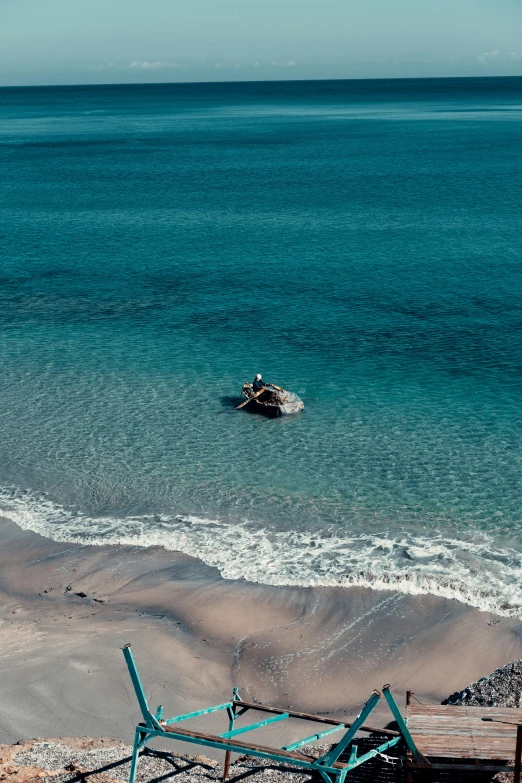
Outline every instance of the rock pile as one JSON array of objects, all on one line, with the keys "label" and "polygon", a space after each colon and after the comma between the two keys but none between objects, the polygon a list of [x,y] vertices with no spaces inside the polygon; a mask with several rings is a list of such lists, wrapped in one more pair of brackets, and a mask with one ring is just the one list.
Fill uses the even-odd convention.
[{"label": "rock pile", "polygon": [[471,684],[461,691],[453,694],[441,704],[468,706],[522,707],[522,660],[518,660],[496,670],[491,674]]}]

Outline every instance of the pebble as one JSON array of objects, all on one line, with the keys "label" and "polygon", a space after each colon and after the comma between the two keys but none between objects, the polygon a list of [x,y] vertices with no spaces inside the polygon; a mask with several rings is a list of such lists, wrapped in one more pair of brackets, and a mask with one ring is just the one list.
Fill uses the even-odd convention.
[{"label": "pebble", "polygon": [[[113,740],[96,740],[96,747],[81,749],[67,745],[67,741],[49,741],[38,739],[23,747],[9,762],[9,772],[5,766],[0,771],[0,781],[24,781],[30,779],[17,776],[19,767],[34,768],[34,779],[47,783],[77,783],[81,775],[93,783],[118,783],[129,780],[131,746],[116,746]],[[200,753],[193,757],[146,749],[140,757],[136,782],[142,783],[171,776],[178,783],[209,783],[222,780],[223,768],[220,763]],[[518,660],[498,669],[444,700],[442,704],[474,706],[522,707],[522,660]],[[248,783],[310,783],[313,779],[309,773],[268,760],[245,756],[236,760],[230,769],[229,782],[248,776]],[[403,781],[403,769],[390,755],[391,764],[378,758],[351,773],[350,783],[359,783],[370,780],[374,783],[398,783]],[[325,753],[331,745],[315,746],[300,749],[305,753],[317,757]],[[361,748],[360,754],[377,743],[375,737],[364,740],[368,745]],[[501,772],[494,780],[508,781],[513,779]]]},{"label": "pebble", "polygon": [[512,662],[488,675],[469,685],[461,691],[455,693],[442,702],[442,704],[469,706],[522,707],[522,659]]}]

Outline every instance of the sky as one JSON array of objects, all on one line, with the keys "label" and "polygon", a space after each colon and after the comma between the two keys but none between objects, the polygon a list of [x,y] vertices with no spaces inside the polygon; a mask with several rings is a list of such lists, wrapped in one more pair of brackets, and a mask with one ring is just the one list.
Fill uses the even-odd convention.
[{"label": "sky", "polygon": [[0,0],[0,86],[30,85],[156,82],[228,81],[276,79],[373,78],[456,76],[522,75],[522,0]]}]

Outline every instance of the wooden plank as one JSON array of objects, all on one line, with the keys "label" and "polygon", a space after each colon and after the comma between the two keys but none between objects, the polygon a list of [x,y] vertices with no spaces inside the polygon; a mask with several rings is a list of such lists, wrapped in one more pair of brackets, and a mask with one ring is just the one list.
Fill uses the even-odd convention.
[{"label": "wooden plank", "polygon": [[447,748],[428,745],[421,746],[423,756],[429,759],[438,758],[445,758],[454,759],[452,758],[465,759],[478,758],[482,760],[490,760],[493,758],[499,758],[504,762],[514,758],[513,749],[504,749],[504,752],[500,749],[485,751],[479,751],[477,756],[473,756],[473,751],[468,748],[464,749],[453,748],[449,750]]},{"label": "wooden plank", "polygon": [[419,750],[428,757],[476,759],[513,759],[515,754],[515,739],[517,735],[517,726],[522,723],[522,708],[468,707],[452,705],[416,705],[408,704],[408,728]]},{"label": "wooden plank", "polygon": [[458,733],[463,731],[465,726],[471,726],[479,733],[489,734],[490,733],[508,737],[516,735],[517,726],[503,728],[498,724],[492,723],[488,724],[480,723],[476,723],[467,720],[465,715],[462,720],[456,723],[443,723],[425,721],[417,722],[412,720],[410,725],[417,729],[422,730],[424,727],[428,729],[440,732],[449,731],[454,731]]},{"label": "wooden plank", "polygon": [[427,727],[441,731],[445,729],[450,730],[462,730],[465,725],[472,726],[477,732],[486,734],[490,732],[495,732],[501,736],[515,736],[518,725],[514,724],[509,726],[505,724],[492,722],[488,723],[480,721],[474,721],[463,715],[459,721],[450,722],[430,721],[418,721],[414,719],[410,719],[408,725],[417,728]]},{"label": "wooden plank", "polygon": [[[455,742],[453,738],[443,737],[434,738],[430,735],[419,735],[418,738],[419,742],[431,744],[431,745],[445,747],[451,742],[452,747],[459,748],[466,748],[470,746],[466,738],[462,738]],[[491,747],[510,748],[513,753],[516,745],[513,741],[507,741],[496,738],[486,744]]]},{"label": "wooden plank", "polygon": [[[352,724],[311,714],[286,710],[264,705],[238,700],[233,703],[239,707],[246,707],[249,709],[253,709],[266,712],[270,712],[279,714],[288,713],[290,717],[294,717],[315,722],[350,728]],[[380,733],[386,736],[395,737],[400,735],[400,733],[392,730],[363,725],[360,730],[374,733]]]},{"label": "wooden plank", "polygon": [[[429,768],[433,770],[458,771],[491,772],[514,771],[514,766],[496,765],[454,764],[454,765],[447,763],[432,763]],[[426,771],[426,767],[421,765],[412,764],[408,765],[410,769],[416,769]]]},{"label": "wooden plank", "polygon": [[[421,736],[437,738],[438,737],[447,738],[451,737],[458,745],[470,739],[470,733],[452,732],[433,732],[428,729],[425,729],[420,732],[415,732],[415,736]],[[516,734],[506,736],[497,734],[487,735],[489,734],[474,734],[473,736],[482,741],[487,741],[491,738],[491,741],[510,742],[514,745]]]},{"label": "wooden plank", "polygon": [[516,750],[515,757],[515,763],[513,783],[520,783],[521,776],[522,760],[522,726],[519,726],[517,730]]},{"label": "wooden plank", "polygon": [[452,713],[464,710],[470,710],[483,713],[488,713],[497,714],[503,712],[510,715],[522,712],[522,707],[506,707],[490,706],[456,705],[428,704],[410,703],[408,710],[408,714],[419,712],[430,713],[428,712],[445,713],[443,712]]},{"label": "wooden plank", "polygon": [[471,753],[479,753],[481,757],[484,753],[487,757],[508,758],[514,756],[515,748],[515,743],[512,741],[502,741],[486,742],[473,750],[471,745],[467,741],[455,742],[449,738],[441,738],[435,739],[427,735],[422,735],[414,738],[419,749],[424,748],[430,748],[430,755],[437,755],[436,750],[446,757],[452,754],[460,753],[464,752],[470,758],[476,758]]},{"label": "wooden plank", "polygon": [[449,706],[445,705],[436,706],[432,705],[410,705],[408,708],[408,718],[413,720],[420,719],[446,721],[458,721],[465,714],[474,720],[481,721],[485,718],[490,719],[482,722],[499,722],[506,725],[517,725],[522,723],[522,708],[493,708]]},{"label": "wooden plank", "polygon": [[410,726],[416,731],[420,732],[426,729],[440,734],[448,732],[463,733],[465,726],[470,726],[478,734],[505,737],[512,737],[516,736],[517,726],[513,726],[504,728],[494,723],[489,724],[477,723],[470,721],[462,721],[456,724],[441,724],[434,722],[417,722],[411,721]]}]

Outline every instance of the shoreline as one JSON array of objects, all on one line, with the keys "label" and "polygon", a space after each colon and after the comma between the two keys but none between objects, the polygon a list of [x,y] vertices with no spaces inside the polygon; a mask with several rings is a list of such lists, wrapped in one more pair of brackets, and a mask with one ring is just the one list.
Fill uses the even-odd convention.
[{"label": "shoreline", "polygon": [[217,570],[226,581],[242,580],[264,586],[346,588],[358,587],[417,596],[427,595],[457,601],[481,611],[522,621],[522,598],[519,575],[522,564],[522,554],[483,531],[456,538],[448,531],[446,536],[435,529],[432,534],[403,530],[390,536],[386,530],[351,534],[347,531],[342,537],[318,531],[275,530],[247,520],[241,523],[187,514],[147,514],[124,517],[91,517],[29,492],[20,495],[0,491],[0,517],[6,517],[23,529],[66,544],[103,546],[124,545],[149,549],[155,547],[192,557]]},{"label": "shoreline", "polygon": [[[0,519],[0,592],[3,608],[0,627],[0,678],[4,708],[0,724],[0,742],[6,743],[37,736],[110,736],[129,742],[136,721],[137,707],[119,647],[131,642],[151,705],[162,703],[170,714],[224,701],[234,685],[254,700],[299,710],[351,717],[356,714],[372,690],[390,682],[400,704],[406,689],[413,690],[424,701],[437,702],[502,665],[522,657],[522,625],[519,620],[492,615],[453,600],[357,587],[281,587],[223,579],[217,570],[190,556],[156,547],[64,545],[22,529],[8,520]],[[379,717],[386,723],[390,716],[384,709]]]}]

